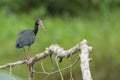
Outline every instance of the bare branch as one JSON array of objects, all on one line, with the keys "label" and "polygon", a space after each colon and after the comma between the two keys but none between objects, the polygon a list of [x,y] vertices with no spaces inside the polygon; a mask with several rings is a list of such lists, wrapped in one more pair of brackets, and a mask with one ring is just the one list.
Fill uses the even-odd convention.
[{"label": "bare branch", "polygon": [[89,61],[90,61],[89,57],[89,53],[92,49],[93,48],[87,45],[87,41],[85,40],[83,40],[80,45],[81,50],[81,54],[79,54],[81,61],[81,65],[80,63],[82,74],[83,80],[92,80],[91,71],[90,73],[89,65]]},{"label": "bare branch", "polygon": [[10,63],[0,66],[0,69],[2,69],[15,66],[17,65],[24,64],[26,62],[24,61],[15,61],[17,62]]},{"label": "bare branch", "polygon": [[[92,80],[89,68],[89,62],[88,55],[90,54],[88,54],[91,49],[91,47],[87,46],[87,42],[88,41],[84,40],[83,41],[74,46],[74,47],[67,50],[64,50],[63,48],[56,44],[49,46],[51,47],[45,48],[47,49],[43,52],[36,55],[28,60],[24,60],[18,61],[11,63],[10,63],[3,65],[0,66],[0,69],[2,69],[6,68],[11,67],[22,64],[27,64],[29,69],[29,80],[34,80],[33,75],[34,77],[33,73],[34,75],[34,63],[35,63],[40,60],[47,57],[48,56],[53,54],[57,56],[57,57],[61,59],[65,57],[67,57],[65,58],[69,57],[74,54],[80,51],[81,49],[82,54],[80,55],[81,61],[81,69],[83,74],[83,77],[87,77],[85,76],[84,76],[86,73],[87,70],[89,75],[88,76],[90,79],[83,78],[83,80]],[[82,65],[85,63],[85,67],[86,66],[84,70]],[[55,72],[58,72],[63,70],[65,69],[61,69],[61,70]],[[73,64],[69,65],[72,66],[72,65]],[[46,71],[42,72],[45,73],[45,72]],[[55,73],[54,71],[53,73]]]},{"label": "bare branch", "polygon": [[76,53],[81,50],[80,49],[80,47],[79,49],[80,43],[78,44],[72,48],[68,50],[65,51],[65,50],[58,45],[56,44],[52,45],[48,48],[45,48],[47,49],[43,52],[36,55],[28,60],[17,61],[12,63],[10,63],[0,66],[0,69],[7,68],[11,66],[13,66],[27,63],[28,64],[34,63],[37,62],[37,61],[47,57],[48,56],[53,53],[54,54],[59,57],[68,57],[72,54]]},{"label": "bare branch", "polygon": [[34,71],[33,73],[34,68],[33,70],[33,64],[30,64],[28,65],[29,69],[29,80],[34,80],[33,75]]}]

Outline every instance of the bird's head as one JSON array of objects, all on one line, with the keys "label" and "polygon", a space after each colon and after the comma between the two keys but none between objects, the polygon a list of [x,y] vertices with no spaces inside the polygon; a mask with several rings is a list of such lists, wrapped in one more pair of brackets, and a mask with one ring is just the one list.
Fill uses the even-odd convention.
[{"label": "bird's head", "polygon": [[45,28],[42,22],[42,20],[38,19],[36,20],[36,24],[40,25],[40,26],[44,32],[45,34],[46,32]]}]

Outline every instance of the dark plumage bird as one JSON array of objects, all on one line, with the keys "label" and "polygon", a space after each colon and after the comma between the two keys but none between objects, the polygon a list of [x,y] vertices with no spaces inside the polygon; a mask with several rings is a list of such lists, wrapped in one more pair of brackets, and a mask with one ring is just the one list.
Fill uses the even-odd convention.
[{"label": "dark plumage bird", "polygon": [[28,46],[28,51],[26,56],[25,54],[25,58],[30,58],[29,54],[29,50],[30,46],[34,43],[36,34],[37,34],[38,30],[38,25],[41,25],[41,27],[45,33],[45,29],[43,24],[41,20],[39,19],[38,18],[35,22],[34,29],[33,30],[27,29],[29,30],[24,30],[19,33],[16,40],[16,46],[15,44],[16,48],[23,48],[24,52],[25,52],[24,46]]}]

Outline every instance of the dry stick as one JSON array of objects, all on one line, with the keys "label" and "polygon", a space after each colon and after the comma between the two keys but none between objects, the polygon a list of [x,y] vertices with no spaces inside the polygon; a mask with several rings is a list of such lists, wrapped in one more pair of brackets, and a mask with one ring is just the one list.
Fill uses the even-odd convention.
[{"label": "dry stick", "polygon": [[10,65],[10,77],[12,80],[12,67]]},{"label": "dry stick", "polygon": [[46,72],[44,68],[42,62],[41,64],[43,71],[44,72],[41,72],[33,70],[34,73],[38,73],[50,75],[57,73],[61,71],[63,71],[69,68],[77,63],[80,58],[78,57],[72,64],[66,67],[61,69],[60,71],[58,70],[57,70],[53,72]]},{"label": "dry stick", "polygon": [[13,78],[12,71],[12,66],[10,66],[10,79],[12,80],[16,80],[14,76]]},{"label": "dry stick", "polygon": [[55,60],[59,71],[61,78],[61,80],[64,80],[60,67],[58,61],[58,57],[56,55],[56,60]]},{"label": "dry stick", "polygon": [[[44,73],[47,73],[44,68],[42,63],[41,62],[41,66]],[[50,74],[47,74],[46,78],[43,80],[47,80],[47,78],[48,78]],[[35,71],[34,70],[34,72],[35,72]]]},{"label": "dry stick", "polygon": [[48,74],[44,80],[48,80],[47,79],[49,76]]},{"label": "dry stick", "polygon": [[72,54],[70,57],[70,80],[74,80],[72,74]]},{"label": "dry stick", "polygon": [[93,48],[87,45],[87,41],[85,39],[83,42],[82,41],[80,45],[82,46],[80,46],[81,50],[81,54],[79,54],[79,56],[81,60],[80,68],[81,66],[82,76],[83,80],[92,80],[91,71],[90,73],[89,63],[90,59],[89,58],[89,53],[92,49]]},{"label": "dry stick", "polygon": [[15,61],[17,62],[10,63],[3,65],[0,66],[0,69],[2,69],[15,66],[17,65],[24,64],[26,62],[24,61]]},{"label": "dry stick", "polygon": [[43,63],[41,63],[41,66],[44,73],[46,73],[46,72],[43,66]]},{"label": "dry stick", "polygon": [[34,73],[33,70],[33,64],[28,64],[29,70],[29,80],[34,80],[33,73]]},{"label": "dry stick", "polygon": [[[45,48],[47,49],[43,52],[36,55],[28,60],[24,60],[18,61],[11,63],[10,63],[3,65],[0,66],[0,69],[7,68],[11,66],[13,67],[14,66],[22,64],[33,64],[42,59],[45,58],[51,54],[53,54],[61,58],[68,57],[72,54],[74,54],[80,51],[80,50],[83,51],[87,50],[88,49],[83,50],[85,49],[80,47],[84,46],[80,44],[82,43],[86,45],[87,45],[86,41],[87,42],[85,39],[79,43],[75,46],[69,49],[70,50],[65,50],[56,44],[54,45],[49,46],[51,47]],[[92,78],[91,75],[92,74],[89,74],[91,78]],[[33,77],[31,74],[31,78]],[[82,76],[85,77],[87,76]],[[90,79],[85,79],[88,80]],[[88,65],[87,67],[89,67]],[[84,72],[83,70],[82,72]],[[34,73],[30,73],[32,74]],[[31,68],[30,69],[31,71]]]}]

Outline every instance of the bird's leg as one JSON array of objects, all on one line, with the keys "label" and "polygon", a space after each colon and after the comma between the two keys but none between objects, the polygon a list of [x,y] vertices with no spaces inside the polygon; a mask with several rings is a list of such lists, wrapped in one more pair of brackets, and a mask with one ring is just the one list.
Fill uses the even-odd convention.
[{"label": "bird's leg", "polygon": [[27,58],[29,61],[30,57],[30,46],[28,46]]},{"label": "bird's leg", "polygon": [[25,53],[25,48],[23,46],[23,51],[25,55],[24,56],[25,61],[27,58],[26,51]]}]

